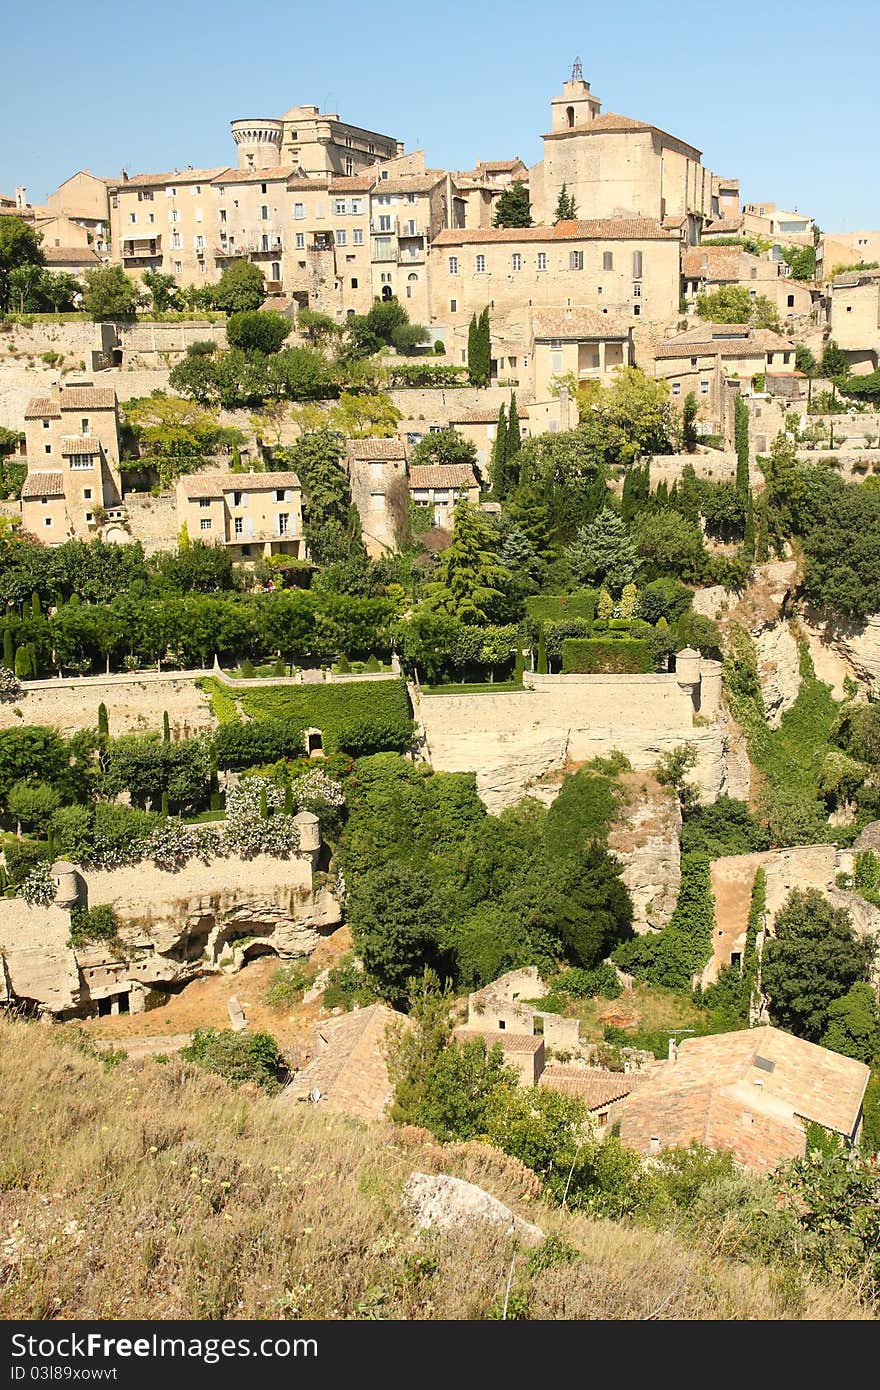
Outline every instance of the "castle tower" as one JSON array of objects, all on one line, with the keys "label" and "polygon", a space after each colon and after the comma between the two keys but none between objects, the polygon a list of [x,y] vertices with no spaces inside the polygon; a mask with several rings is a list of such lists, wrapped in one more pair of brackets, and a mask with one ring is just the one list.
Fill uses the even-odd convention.
[{"label": "castle tower", "polygon": [[281,120],[265,119],[239,119],[231,122],[232,137],[237,147],[238,167],[245,170],[267,168],[278,166],[281,161],[281,148],[283,132],[283,124]]}]

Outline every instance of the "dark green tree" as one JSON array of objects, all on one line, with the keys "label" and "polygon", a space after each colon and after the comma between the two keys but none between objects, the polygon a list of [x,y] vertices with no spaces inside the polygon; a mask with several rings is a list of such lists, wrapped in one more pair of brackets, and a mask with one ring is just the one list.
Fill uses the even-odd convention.
[{"label": "dark green tree", "polygon": [[819,370],[822,377],[834,380],[848,377],[850,373],[850,367],[845,353],[839,347],[835,340],[831,339],[824,345],[821,357]]},{"label": "dark green tree", "polygon": [[775,921],[773,934],[764,945],[761,975],[762,990],[770,1000],[770,1014],[773,1022],[811,1042],[820,1043],[831,1021],[830,1006],[849,992],[855,984],[868,979],[876,944],[869,938],[856,938],[848,910],[833,906],[817,889],[793,890]]},{"label": "dark green tree", "polygon": [[428,607],[466,623],[480,625],[493,621],[512,577],[499,560],[497,530],[489,518],[466,502],[460,502],[455,511],[455,524],[451,544],[442,556],[437,581],[424,586]]},{"label": "dark green tree", "polygon": [[435,967],[442,962],[438,940],[442,910],[429,875],[423,869],[397,864],[388,864],[368,872],[352,886],[349,903],[349,920],[354,938],[365,967],[387,999],[398,1006],[405,1001],[410,980],[422,975],[426,965]]},{"label": "dark green tree", "polygon": [[44,263],[44,254],[41,247],[42,234],[37,232],[20,217],[1,217],[0,222],[0,311],[5,312],[9,310],[11,290],[10,273],[23,266],[41,267]]},{"label": "dark green tree", "polygon": [[140,292],[134,280],[125,273],[121,265],[108,264],[88,269],[83,273],[83,306],[95,321],[114,320],[129,320],[134,318],[140,301]]},{"label": "dark green tree", "polygon": [[231,315],[241,312],[258,310],[266,297],[265,277],[260,267],[243,257],[235,259],[224,271],[218,283],[212,290],[212,300],[216,308],[220,309]]},{"label": "dark green tree", "polygon": [[497,228],[524,228],[532,225],[531,206],[528,190],[521,180],[517,180],[509,187],[504,189],[497,201],[492,225]]},{"label": "dark green tree", "polygon": [[494,496],[499,500],[503,500],[506,495],[507,485],[507,475],[505,466],[507,458],[507,429],[506,408],[503,401],[499,407],[498,417],[495,437],[493,441],[490,459],[489,474]]},{"label": "dark green tree", "polygon": [[828,1007],[828,1024],[821,1041],[823,1046],[870,1065],[874,1062],[880,1052],[880,1022],[876,992],[873,986],[865,980],[854,984],[846,994],[835,1000]]},{"label": "dark green tree", "polygon": [[698,402],[694,392],[690,392],[686,395],[683,407],[682,440],[684,451],[691,454],[696,450],[698,439],[696,427],[696,421],[698,410]]},{"label": "dark green tree", "polygon": [[231,348],[239,348],[246,352],[259,352],[268,355],[278,352],[291,330],[291,323],[282,313],[270,310],[238,311],[231,315],[226,324],[227,340]]},{"label": "dark green tree", "polygon": [[558,199],[554,215],[554,223],[567,220],[573,220],[577,218],[578,212],[574,196],[568,193],[566,183],[563,183]]},{"label": "dark green tree", "polygon": [[736,471],[736,491],[744,503],[749,494],[749,411],[743,399],[738,393],[735,398],[734,413],[734,437],[737,460]]}]

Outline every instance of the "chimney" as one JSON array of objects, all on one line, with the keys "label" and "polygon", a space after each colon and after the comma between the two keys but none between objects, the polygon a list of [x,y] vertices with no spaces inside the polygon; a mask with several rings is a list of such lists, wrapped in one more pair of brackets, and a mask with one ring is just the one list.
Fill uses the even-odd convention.
[{"label": "chimney", "polygon": [[18,186],[15,193],[16,205],[17,209],[24,209],[27,207],[26,186]]}]

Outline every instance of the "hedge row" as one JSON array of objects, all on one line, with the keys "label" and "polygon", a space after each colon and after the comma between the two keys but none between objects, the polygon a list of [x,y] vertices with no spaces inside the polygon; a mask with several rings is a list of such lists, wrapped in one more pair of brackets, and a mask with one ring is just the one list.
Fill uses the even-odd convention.
[{"label": "hedge row", "polygon": [[562,642],[562,674],[593,674],[600,673],[629,674],[648,673],[654,671],[654,663],[648,643],[639,639],[588,639],[568,638]]}]

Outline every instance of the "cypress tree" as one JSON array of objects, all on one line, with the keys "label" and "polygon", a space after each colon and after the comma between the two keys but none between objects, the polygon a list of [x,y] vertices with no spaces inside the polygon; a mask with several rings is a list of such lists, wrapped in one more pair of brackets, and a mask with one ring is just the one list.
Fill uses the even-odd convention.
[{"label": "cypress tree", "polygon": [[543,626],[539,630],[537,668],[537,674],[548,674],[548,661],[545,636]]},{"label": "cypress tree", "polygon": [[475,370],[473,374],[473,383],[478,386],[485,387],[489,384],[491,369],[491,338],[489,320],[489,310],[488,305],[476,321],[475,336]]},{"label": "cypress tree", "polygon": [[162,793],[161,800],[161,816],[165,819],[167,819],[169,815],[169,800],[167,791]]},{"label": "cypress tree", "polygon": [[577,219],[577,207],[573,195],[568,193],[566,183],[563,183],[558,199],[554,216],[554,222]]},{"label": "cypress tree", "polygon": [[107,737],[109,731],[108,720],[108,712],[105,704],[101,702],[98,707],[98,734],[103,737]]},{"label": "cypress tree", "polygon": [[32,616],[36,619],[42,618],[42,610],[40,600],[38,593],[34,592],[31,598],[31,606]]},{"label": "cypress tree", "polygon": [[2,665],[10,670],[14,670],[15,660],[15,653],[11,627],[7,626],[4,628],[3,641],[3,648]]},{"label": "cypress tree", "polygon": [[474,313],[469,324],[467,348],[467,362],[470,385],[476,385],[482,384],[478,381],[478,327],[476,314]]},{"label": "cypress tree", "polygon": [[15,675],[20,680],[27,679],[31,676],[30,665],[30,654],[27,645],[22,645],[15,651],[14,667]]},{"label": "cypress tree", "polygon": [[754,560],[756,545],[756,535],[755,512],[751,493],[749,493],[746,509],[744,530],[743,547],[746,558]]},{"label": "cypress tree", "polygon": [[511,396],[511,400],[508,414],[506,458],[504,463],[508,463],[521,449],[522,439],[515,392]]},{"label": "cypress tree", "polygon": [[163,712],[163,741],[168,744],[171,740],[170,722],[167,710]]},{"label": "cypress tree", "polygon": [[506,479],[505,474],[505,467],[507,456],[507,432],[506,409],[503,401],[499,408],[495,439],[493,444],[490,462],[490,478],[494,496],[499,500],[503,500]]},{"label": "cypress tree", "polygon": [[737,394],[734,410],[734,441],[737,458],[736,473],[736,491],[744,501],[749,491],[749,417],[748,410],[743,399]]}]

